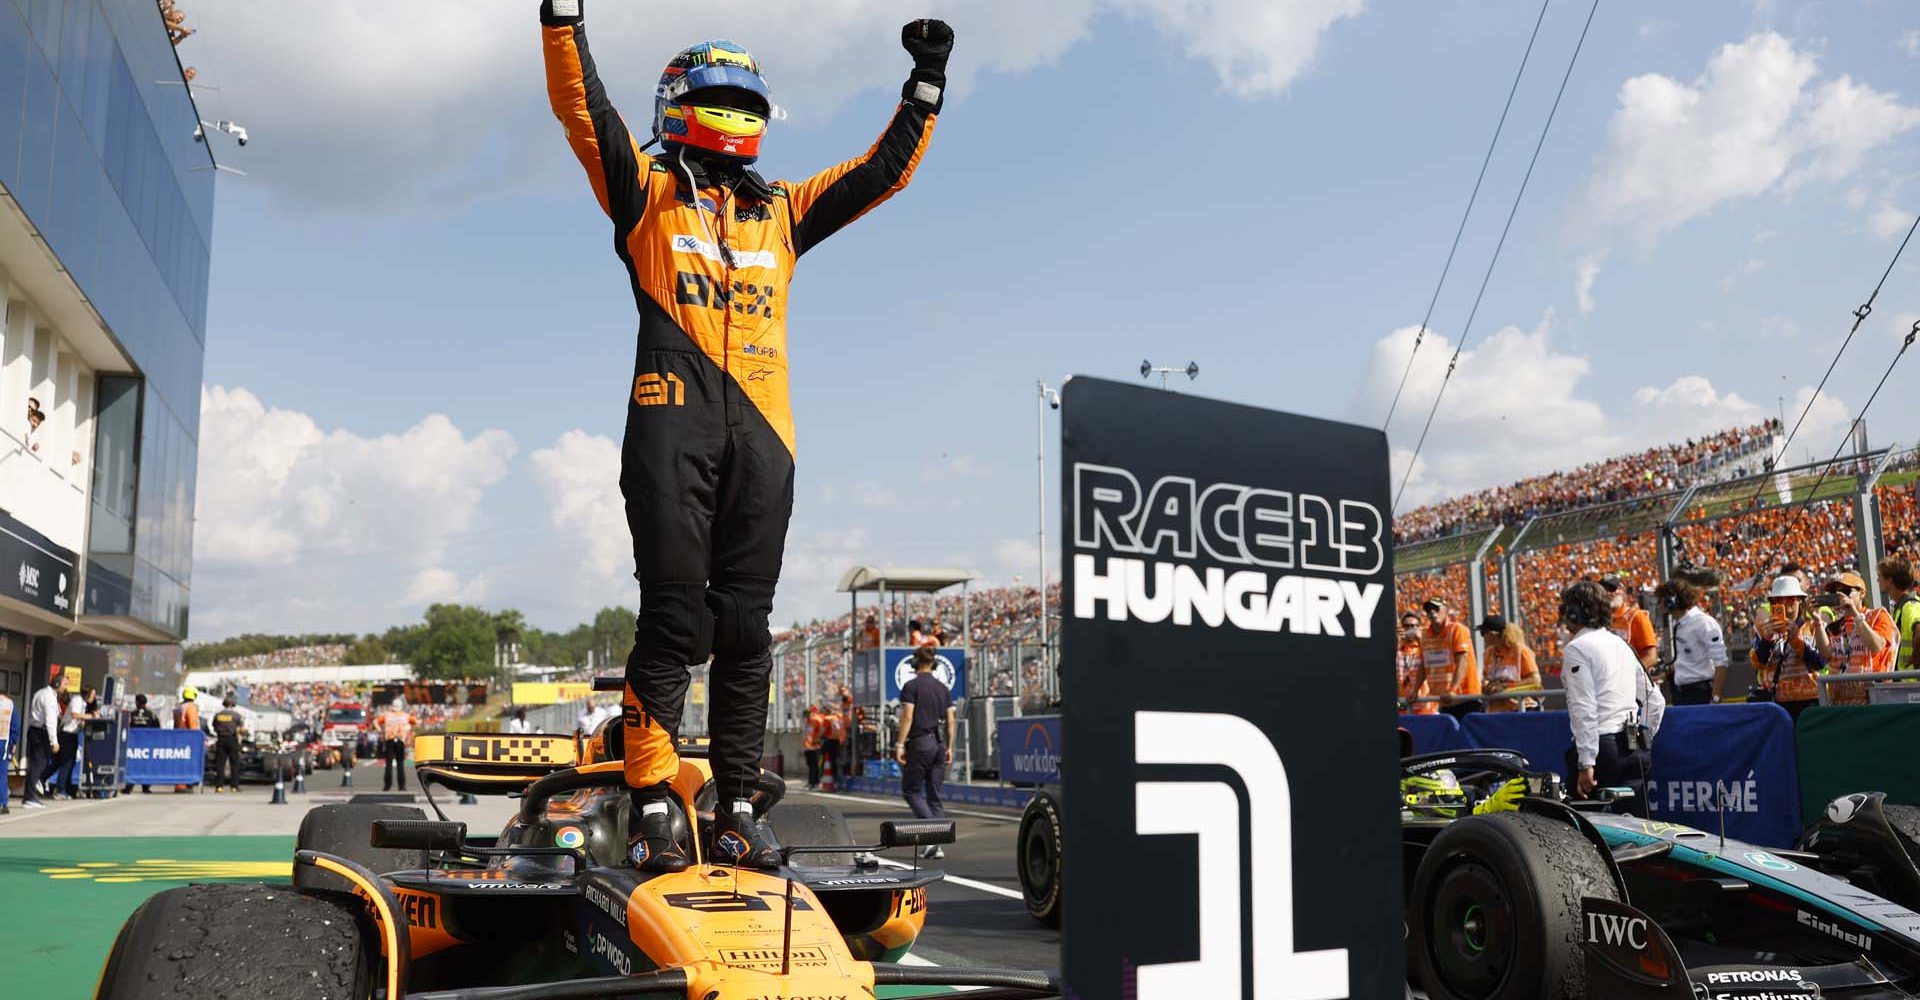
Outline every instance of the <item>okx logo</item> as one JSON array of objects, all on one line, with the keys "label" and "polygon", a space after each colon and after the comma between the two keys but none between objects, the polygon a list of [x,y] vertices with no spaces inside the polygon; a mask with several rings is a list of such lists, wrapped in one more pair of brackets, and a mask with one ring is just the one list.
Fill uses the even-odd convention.
[{"label": "okx logo", "polygon": [[[1232,714],[1139,711],[1134,714],[1136,764],[1221,766],[1235,771],[1247,790],[1249,843],[1242,843],[1239,799],[1233,786],[1223,781],[1136,782],[1135,832],[1141,836],[1198,835],[1199,957],[1194,961],[1141,965],[1136,969],[1137,1000],[1185,1000],[1197,996],[1270,1000],[1341,1000],[1349,996],[1349,955],[1345,948],[1305,952],[1295,951],[1291,797],[1287,771],[1275,747],[1253,722]],[[1252,983],[1243,985],[1243,961],[1250,951]],[[1243,927],[1242,911],[1251,915]]]}]

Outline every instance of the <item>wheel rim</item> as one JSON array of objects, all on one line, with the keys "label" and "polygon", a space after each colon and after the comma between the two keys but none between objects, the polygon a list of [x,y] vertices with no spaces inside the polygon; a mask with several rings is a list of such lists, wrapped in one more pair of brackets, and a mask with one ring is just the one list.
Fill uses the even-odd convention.
[{"label": "wheel rim", "polygon": [[1026,833],[1023,852],[1025,881],[1032,896],[1043,899],[1050,891],[1055,875],[1055,866],[1051,851],[1051,838],[1046,824],[1034,822]]},{"label": "wheel rim", "polygon": [[1433,968],[1448,992],[1468,1000],[1485,1000],[1496,995],[1507,979],[1515,956],[1515,922],[1505,889],[1496,873],[1477,863],[1467,860],[1449,869],[1433,887],[1427,912],[1427,949]]}]

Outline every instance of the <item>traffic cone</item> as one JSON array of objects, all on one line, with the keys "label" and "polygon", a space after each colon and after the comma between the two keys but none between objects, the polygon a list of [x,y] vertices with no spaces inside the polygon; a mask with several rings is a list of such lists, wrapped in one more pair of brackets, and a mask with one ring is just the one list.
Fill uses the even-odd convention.
[{"label": "traffic cone", "polygon": [[463,792],[459,794],[458,803],[462,805],[478,805],[478,799],[471,793]]},{"label": "traffic cone", "polygon": [[294,778],[293,794],[306,794],[306,789],[304,779],[304,774],[300,769],[296,768]]},{"label": "traffic cone", "polygon": [[830,755],[823,762],[822,778],[819,787],[819,791],[826,792],[833,792],[837,791],[835,779],[835,762]]},{"label": "traffic cone", "polygon": [[352,787],[352,779],[353,767],[351,763],[343,761],[340,787]]},{"label": "traffic cone", "polygon": [[273,794],[269,804],[287,804],[285,784],[283,775],[277,773],[273,788]]}]

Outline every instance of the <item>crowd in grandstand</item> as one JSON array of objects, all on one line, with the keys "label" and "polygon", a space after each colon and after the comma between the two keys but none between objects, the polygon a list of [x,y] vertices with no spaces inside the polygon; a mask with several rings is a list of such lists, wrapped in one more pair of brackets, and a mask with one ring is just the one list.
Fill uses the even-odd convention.
[{"label": "crowd in grandstand", "polygon": [[1762,471],[1780,425],[1774,419],[1767,422],[1589,464],[1573,470],[1555,472],[1475,492],[1419,508],[1395,518],[1396,540],[1403,544],[1500,526],[1515,526],[1537,516],[1638,497],[1665,493],[1690,484],[1753,474]]},{"label": "crowd in grandstand", "polygon": [[264,653],[226,658],[211,665],[212,669],[231,671],[236,670],[267,669],[290,667],[342,666],[349,647],[343,644],[322,644],[286,648]]}]

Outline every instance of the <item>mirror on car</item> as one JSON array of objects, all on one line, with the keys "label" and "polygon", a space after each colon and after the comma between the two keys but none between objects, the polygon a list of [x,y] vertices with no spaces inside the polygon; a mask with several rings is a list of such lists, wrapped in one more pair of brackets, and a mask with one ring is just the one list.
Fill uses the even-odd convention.
[{"label": "mirror on car", "polygon": [[371,847],[386,849],[456,851],[466,839],[466,823],[451,821],[408,820],[387,819],[372,821]]},{"label": "mirror on car", "polygon": [[956,838],[955,823],[950,820],[917,820],[913,821],[883,821],[880,826],[880,846],[884,848],[942,845],[954,843]]}]

